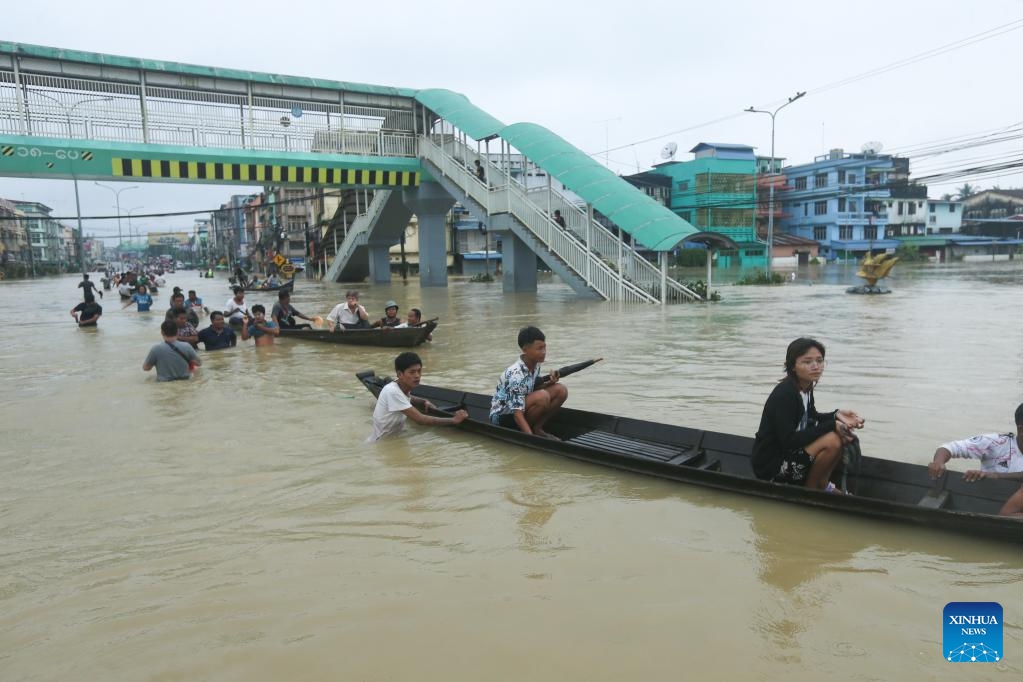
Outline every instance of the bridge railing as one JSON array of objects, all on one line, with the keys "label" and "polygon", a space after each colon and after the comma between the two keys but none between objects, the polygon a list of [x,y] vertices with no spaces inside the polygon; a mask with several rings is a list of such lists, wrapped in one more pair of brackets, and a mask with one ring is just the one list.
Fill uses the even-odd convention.
[{"label": "bridge railing", "polygon": [[[488,214],[510,213],[541,243],[603,298],[651,302],[657,302],[656,298],[628,280],[622,280],[614,269],[591,250],[575,235],[557,226],[543,208],[534,203],[523,188],[492,164],[485,169],[486,181],[480,181],[465,160],[477,158],[475,151],[446,135],[431,135],[420,140],[420,154],[439,168],[444,175],[450,178],[471,198],[484,208]],[[450,153],[460,154],[457,158]]]},{"label": "bridge railing", "polygon": [[[542,187],[526,188],[521,182],[498,165],[448,133],[429,135],[430,142],[441,150],[446,158],[440,165],[445,174],[456,180],[466,193],[486,209],[488,213],[509,212],[509,194],[517,191],[525,193],[528,201],[546,216],[553,216],[554,210],[560,210],[568,230],[584,248],[588,244],[590,250],[615,274],[621,268],[624,280],[623,289],[630,282],[658,300],[662,299],[662,274],[659,268],[627,243],[619,244],[618,236],[598,221],[591,221],[587,230],[588,217],[585,210],[552,188]],[[663,280],[668,302],[677,302],[700,300],[698,294],[676,280],[665,276]],[[473,162],[478,159],[483,163],[486,182],[480,181],[474,171]],[[552,218],[548,217],[550,224],[560,230]]]},{"label": "bridge railing", "polygon": [[[593,251],[617,268],[619,261],[619,239],[615,233],[596,220],[590,221],[584,208],[572,202],[553,188],[540,187],[527,190],[534,203],[545,207],[549,201],[551,215],[558,209],[566,222],[566,228],[582,240],[588,242]],[[621,244],[621,266],[624,275],[645,290],[660,298],[661,270],[626,242]],[[697,294],[673,278],[665,277],[665,283],[669,301],[690,301],[700,299]],[[587,234],[587,221],[590,229]]]},{"label": "bridge railing", "polygon": [[412,110],[350,105],[338,103],[257,97],[245,92],[246,82],[227,82],[224,93],[100,80],[29,74],[0,70],[0,133],[46,137],[291,152],[325,151],[350,154],[413,157],[417,155],[415,128]]}]

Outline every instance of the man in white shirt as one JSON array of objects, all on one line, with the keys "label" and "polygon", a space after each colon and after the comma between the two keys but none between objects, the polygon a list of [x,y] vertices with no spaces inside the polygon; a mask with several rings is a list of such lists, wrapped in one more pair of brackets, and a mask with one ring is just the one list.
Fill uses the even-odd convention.
[{"label": "man in white shirt", "polygon": [[346,294],[346,302],[335,306],[328,315],[327,319],[331,322],[331,329],[336,332],[342,332],[348,329],[356,329],[371,328],[368,319],[368,313],[364,307],[359,304],[359,291],[349,290]]},{"label": "man in white shirt", "polygon": [[[964,472],[964,480],[970,482],[988,478],[1023,480],[1023,403],[1015,410],[1016,435],[1011,433],[1001,434],[995,433],[979,435],[968,439],[948,442],[938,447],[931,462],[928,467],[931,477],[936,479],[945,473],[947,462],[952,458],[969,458],[981,460],[981,469],[972,469]],[[1000,511],[1000,515],[1023,517],[1023,486],[1006,503]]]},{"label": "man in white shirt", "polygon": [[[438,410],[428,399],[410,396],[411,391],[420,384],[422,372],[422,362],[417,354],[410,352],[403,352],[395,358],[396,380],[384,386],[379,395],[373,415],[373,432],[369,440],[374,441],[384,437],[397,434],[404,430],[407,418],[419,424],[432,426],[461,424],[468,416],[466,410],[457,410],[452,418],[430,416],[423,413]],[[412,403],[417,403],[421,409],[414,407]]]},{"label": "man in white shirt", "polygon": [[964,473],[965,480],[972,481],[988,478],[1006,478],[1023,480],[1023,457],[1021,453],[1023,434],[1023,403],[1016,408],[1015,416],[1017,435],[1010,433],[993,433],[978,435],[971,438],[948,442],[938,447],[928,468],[932,478],[939,478],[945,471],[947,462],[953,458],[968,458],[980,460],[980,469],[971,469]]},{"label": "man in white shirt", "polygon": [[248,308],[245,304],[244,299],[245,291],[243,287],[237,286],[234,289],[234,296],[226,302],[223,313],[227,317],[230,324],[241,326],[244,316],[249,316]]}]

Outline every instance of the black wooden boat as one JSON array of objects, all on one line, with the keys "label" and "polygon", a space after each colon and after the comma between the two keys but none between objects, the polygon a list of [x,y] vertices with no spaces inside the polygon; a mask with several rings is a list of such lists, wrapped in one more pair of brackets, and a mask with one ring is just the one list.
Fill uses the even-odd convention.
[{"label": "black wooden boat", "polygon": [[[931,481],[926,466],[864,456],[854,458],[844,475],[850,495],[835,494],[759,480],[752,475],[751,459],[753,439],[749,437],[566,408],[545,425],[545,429],[563,440],[552,440],[493,425],[488,420],[491,396],[420,384],[413,394],[428,399],[443,412],[466,409],[471,417],[458,428],[504,441],[586,462],[702,486],[841,511],[879,519],[912,523],[1023,544],[1023,520],[996,515],[1003,504],[1019,487],[1019,482],[987,479],[967,484],[958,473],[947,474],[937,481]],[[390,379],[379,378],[372,370],[356,374],[360,380],[375,397]]]},{"label": "black wooden boat", "polygon": [[414,327],[393,328],[351,329],[340,332],[317,329],[281,329],[279,337],[286,338],[303,339],[331,343],[364,346],[396,348],[410,348],[423,344],[438,325],[436,318]]},{"label": "black wooden boat", "polygon": [[[288,291],[293,291],[295,284],[295,280],[291,279],[284,283],[277,286],[269,287],[251,287],[247,286],[243,287],[245,292],[272,292],[285,290]],[[233,283],[229,284],[229,288],[233,289],[235,285]]]}]

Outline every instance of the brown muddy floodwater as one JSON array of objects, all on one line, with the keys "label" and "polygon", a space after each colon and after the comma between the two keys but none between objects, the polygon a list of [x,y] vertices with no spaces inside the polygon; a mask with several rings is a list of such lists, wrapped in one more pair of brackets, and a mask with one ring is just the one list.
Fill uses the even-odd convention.
[{"label": "brown muddy floodwater", "polygon": [[[444,429],[411,428],[405,437],[366,445],[373,401],[353,376],[361,369],[392,370],[393,351],[279,341],[275,347],[209,353],[195,381],[159,384],[140,368],[169,300],[165,287],[149,315],[122,310],[110,291],[98,331],[77,330],[67,312],[77,300],[76,277],[0,284],[0,383],[0,680],[1018,680],[1023,674],[1023,547],[836,515],[602,469]],[[607,361],[567,380],[571,406],[752,435],[791,338],[812,334],[827,344],[829,365],[816,394],[821,408],[852,407],[864,415],[863,452],[923,464],[943,440],[1013,427],[1011,415],[1023,396],[1023,262],[1000,263],[896,268],[889,297],[850,296],[855,270],[831,266],[779,287],[723,287],[721,304],[660,307],[579,301],[558,281],[542,281],[538,295],[503,296],[499,286],[453,280],[448,288],[421,290],[416,283],[363,287],[363,302],[375,313],[389,297],[442,319],[434,343],[421,348],[427,382],[488,393],[516,354],[516,329],[532,322],[547,332],[551,367],[599,355]],[[965,667],[942,659],[942,608],[950,601],[999,601],[1006,610],[1004,661]],[[346,287],[300,280],[292,302],[303,312],[325,315]],[[171,275],[167,284],[195,289],[216,308],[229,298],[225,279],[204,280],[193,271]],[[272,303],[271,294],[249,294],[250,302]]]}]

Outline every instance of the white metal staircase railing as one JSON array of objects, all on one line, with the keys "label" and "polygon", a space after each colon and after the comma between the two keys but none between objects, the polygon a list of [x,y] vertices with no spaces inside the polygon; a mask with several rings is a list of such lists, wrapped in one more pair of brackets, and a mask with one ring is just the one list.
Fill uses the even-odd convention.
[{"label": "white metal staircase railing", "polygon": [[[550,217],[555,210],[560,210],[566,221],[567,228],[582,249],[588,244],[596,259],[603,262],[603,268],[613,271],[616,291],[620,279],[617,274],[620,259],[624,285],[632,284],[646,294],[639,299],[661,301],[662,271],[628,244],[620,243],[617,235],[596,220],[588,221],[586,212],[556,191],[545,187],[526,189],[498,167],[484,159],[486,174],[490,187],[479,181],[469,167],[472,159],[480,158],[475,150],[460,143],[450,135],[421,138],[421,156],[432,160],[424,151],[423,146],[439,147],[442,154],[451,157],[451,151],[456,154],[450,175],[467,193],[490,213],[508,212],[506,187],[510,181],[512,195],[520,192],[526,201],[539,211],[552,232],[563,232]],[[675,279],[665,276],[663,280],[669,302],[701,300],[699,295]],[[468,184],[459,176],[468,176]],[[503,199],[494,196],[502,192]]]},{"label": "white metal staircase railing", "polygon": [[[566,221],[566,228],[579,238],[585,240],[588,218],[585,209],[568,200],[564,195],[552,188],[540,187],[526,190],[534,203],[543,206],[550,204],[550,215],[557,209]],[[647,291],[659,296],[662,274],[659,268],[628,244],[622,243],[622,266],[625,276]],[[617,267],[619,243],[618,236],[598,221],[592,220],[589,225],[590,230],[588,240],[592,250],[606,261]],[[666,276],[664,280],[669,302],[700,300],[700,296],[677,280]]]},{"label": "white metal staircase railing", "polygon": [[393,190],[378,190],[373,193],[373,197],[364,211],[359,213],[353,222],[349,225],[346,236],[338,248],[324,277],[324,281],[336,281],[347,263],[357,248],[368,243],[370,230],[379,217]]},{"label": "white metal staircase railing", "polygon": [[[491,163],[486,168],[487,182],[481,182],[464,161],[470,157],[476,158],[475,151],[446,136],[425,136],[420,139],[420,155],[437,167],[490,215],[504,213],[512,214],[528,232],[596,292],[605,299],[650,302],[660,302],[657,297],[624,277],[620,277],[616,270],[591,250],[572,233],[557,226],[543,208],[531,201],[523,188]],[[456,158],[445,147],[463,155],[463,159]]]}]

